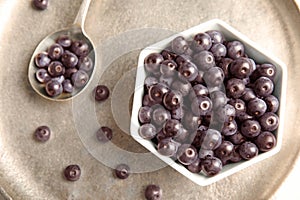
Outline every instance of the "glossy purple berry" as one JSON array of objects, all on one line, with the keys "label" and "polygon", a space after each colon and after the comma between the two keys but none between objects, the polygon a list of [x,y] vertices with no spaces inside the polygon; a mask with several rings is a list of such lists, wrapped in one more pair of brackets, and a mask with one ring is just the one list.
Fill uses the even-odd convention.
[{"label": "glossy purple berry", "polygon": [[230,76],[229,67],[230,65],[233,60],[230,58],[224,57],[226,58],[221,58],[221,60],[219,62],[217,66],[219,67],[223,70],[224,76],[226,79],[230,78],[231,74]]},{"label": "glossy purple berry", "polygon": [[239,145],[246,141],[246,138],[239,132],[241,131],[237,131],[236,133],[232,135],[227,137],[227,139],[231,142],[236,145]]},{"label": "glossy purple berry", "polygon": [[231,59],[236,59],[240,57],[243,57],[245,52],[244,46],[241,42],[237,41],[231,41],[233,42],[228,42],[226,46],[227,46],[227,53],[228,57],[233,58]]},{"label": "glossy purple berry", "polygon": [[215,157],[208,156],[204,159],[203,159],[201,163],[202,167],[202,172],[207,176],[213,176],[217,174],[221,171],[223,166],[221,160],[219,158]]},{"label": "glossy purple berry", "polygon": [[139,121],[141,124],[150,123],[151,121],[152,108],[147,106],[144,106],[140,108],[138,114]]},{"label": "glossy purple berry", "polygon": [[254,143],[247,141],[245,142],[244,143],[240,145],[239,150],[238,150],[241,157],[246,160],[249,160],[257,156],[258,154],[258,150],[257,146]]},{"label": "glossy purple berry", "polygon": [[193,145],[189,144],[183,144],[178,148],[177,155],[177,159],[181,164],[185,165],[189,165],[193,163],[193,162],[197,160],[198,156],[198,154],[197,150]]},{"label": "glossy purple berry", "polygon": [[35,8],[39,10],[43,10],[47,9],[47,8],[49,4],[49,0],[33,0],[32,3]]},{"label": "glossy purple berry", "polygon": [[72,41],[69,37],[68,35],[62,35],[58,37],[56,41],[56,42],[64,48],[67,48],[71,46],[72,42]]},{"label": "glossy purple berry", "polygon": [[61,62],[57,61],[53,61],[49,64],[48,69],[48,73],[53,77],[57,77],[63,75],[65,72],[65,68]]},{"label": "glossy purple berry", "polygon": [[171,43],[171,47],[173,52],[176,52],[174,53],[181,55],[179,54],[184,54],[188,51],[189,47],[188,42],[183,38],[185,37],[179,36],[178,36],[172,40]]},{"label": "glossy purple berry", "polygon": [[237,99],[235,98],[239,98],[244,94],[245,90],[245,86],[244,82],[240,79],[234,78],[232,78],[228,80],[226,86],[226,92],[227,96]]},{"label": "glossy purple berry", "polygon": [[74,88],[70,80],[68,79],[66,79],[62,82],[63,92],[68,93],[72,93],[74,89]]},{"label": "glossy purple berry", "polygon": [[170,77],[174,76],[174,75],[179,72],[176,72],[177,67],[177,63],[175,61],[171,60],[165,60],[161,63],[160,67],[160,71],[162,75],[166,77]]},{"label": "glossy purple berry", "polygon": [[273,131],[277,129],[279,125],[279,118],[275,113],[269,112],[267,112],[259,118],[259,122],[261,126],[262,130],[269,131]]},{"label": "glossy purple berry", "polygon": [[224,73],[222,69],[218,67],[212,67],[206,71],[203,76],[203,78],[208,87],[212,87],[219,86],[223,85],[224,77]]},{"label": "glossy purple berry", "polygon": [[211,111],[212,109],[212,103],[210,99],[210,98],[203,96],[199,96],[194,98],[191,104],[191,107],[193,114],[198,115],[205,115]]},{"label": "glossy purple berry", "polygon": [[222,107],[226,105],[228,101],[228,99],[225,93],[221,91],[215,91],[211,93],[210,92],[210,97],[212,102],[213,108],[214,109],[219,109],[217,108]]},{"label": "glossy purple berry", "polygon": [[130,167],[128,165],[124,164],[120,164],[116,167],[115,172],[115,174],[117,178],[122,179],[127,179],[129,177],[130,173]]},{"label": "glossy purple berry", "polygon": [[214,152],[214,155],[219,158],[222,162],[223,165],[227,164],[227,162],[231,159],[231,155],[234,150],[234,146],[231,142],[224,140]]},{"label": "glossy purple berry", "polygon": [[188,165],[187,168],[190,172],[195,173],[200,173],[201,169],[201,162],[200,158],[197,158],[194,162]]},{"label": "glossy purple berry", "polygon": [[169,111],[168,111],[164,108],[161,106],[155,106],[157,107],[152,107],[153,110],[152,115],[152,119],[151,124],[152,122],[159,127],[161,127],[167,120],[171,119],[171,115]]},{"label": "glossy purple berry", "polygon": [[147,71],[151,73],[155,73],[155,72],[159,71],[160,67],[161,62],[162,63],[164,59],[162,55],[158,53],[152,53],[146,57],[144,61],[144,65],[146,70]]},{"label": "glossy purple berry", "polygon": [[151,139],[155,137],[157,132],[156,133],[156,129],[154,125],[150,124],[144,124],[140,126],[139,129],[139,135],[144,139]]},{"label": "glossy purple berry", "polygon": [[93,62],[91,58],[87,56],[83,57],[80,57],[80,58],[77,65],[79,70],[83,70],[87,72],[90,72],[93,68],[94,67]]},{"label": "glossy purple berry", "polygon": [[279,102],[278,98],[272,95],[270,95],[266,97],[265,96],[264,100],[267,105],[267,112],[272,112],[276,113],[278,110],[279,106]]},{"label": "glossy purple berry", "polygon": [[258,98],[254,99],[248,102],[247,107],[247,113],[253,116],[258,117],[262,116],[266,111],[267,110],[267,106],[264,100],[260,99],[261,98]]},{"label": "glossy purple berry", "polygon": [[162,155],[170,157],[174,156],[176,153],[178,148],[178,144],[170,138],[165,138],[167,139],[163,139],[159,141],[157,147],[157,151]]},{"label": "glossy purple berry", "polygon": [[168,137],[173,137],[177,135],[181,134],[182,130],[183,132],[183,127],[180,121],[179,121],[175,119],[168,119],[165,123],[163,127],[163,133]]},{"label": "glossy purple berry", "polygon": [[50,79],[51,81],[51,77],[48,73],[46,69],[40,68],[42,69],[38,69],[35,74],[37,80],[41,83],[45,83],[49,81]]},{"label": "glossy purple berry", "polygon": [[173,90],[165,94],[163,99],[163,103],[166,109],[167,108],[169,110],[175,110],[179,108],[183,103],[183,98],[180,92],[179,91],[175,91]]},{"label": "glossy purple berry", "polygon": [[36,55],[34,60],[37,67],[41,68],[45,68],[46,67],[50,64],[51,60],[47,52],[42,52],[40,53],[39,53]]},{"label": "glossy purple berry", "polygon": [[144,83],[145,88],[149,90],[151,86],[157,84],[158,83],[158,79],[156,77],[152,76],[149,76],[145,78]]},{"label": "glossy purple berry", "polygon": [[167,85],[166,87],[166,85],[162,83],[158,83],[158,84],[153,85],[149,88],[148,95],[149,93],[149,98],[153,101],[158,102],[162,102],[163,100],[164,95],[168,92],[169,92],[169,89]]},{"label": "glossy purple berry", "polygon": [[217,149],[220,145],[222,141],[222,137],[220,132],[214,129],[209,129],[203,133],[201,137],[202,142],[201,147],[201,148],[209,150],[213,150]]},{"label": "glossy purple berry", "polygon": [[190,55],[182,54],[177,56],[176,57],[174,61],[178,64],[176,65],[179,66],[185,63],[193,61],[192,60],[192,59]]},{"label": "glossy purple berry", "polygon": [[262,152],[266,152],[270,150],[275,147],[277,142],[276,139],[276,138],[273,133],[267,131],[263,131],[255,140],[255,143],[260,151]]},{"label": "glossy purple berry", "polygon": [[66,50],[63,54],[61,58],[62,63],[63,63],[66,68],[71,68],[76,66],[78,62],[78,58],[75,54],[71,52]]},{"label": "glossy purple berry", "polygon": [[210,68],[215,66],[215,59],[212,53],[208,51],[201,51],[193,56],[193,59],[199,70],[205,71],[209,69]]},{"label": "glossy purple berry", "polygon": [[225,106],[221,106],[216,109],[215,108],[214,115],[215,116],[217,121],[222,123],[226,122],[230,122],[230,121],[234,120],[234,119],[236,115],[236,111],[235,109],[232,105],[228,104],[223,105]]},{"label": "glossy purple berry", "polygon": [[248,138],[253,138],[259,135],[261,131],[261,126],[258,121],[254,120],[247,120],[242,123],[240,128],[242,135]]},{"label": "glossy purple berry", "polygon": [[222,135],[227,136],[228,136],[232,135],[236,133],[238,128],[237,125],[236,121],[234,120],[227,122],[224,123],[221,131]]},{"label": "glossy purple berry", "polygon": [[81,70],[78,70],[77,72],[72,75],[71,79],[74,86],[74,87],[79,88],[81,88],[86,85],[89,80],[89,76],[88,75],[85,71]]},{"label": "glossy purple berry", "polygon": [[175,59],[177,55],[169,49],[164,49],[160,54],[162,55],[165,60],[174,60]]},{"label": "glossy purple berry", "polygon": [[246,102],[247,102],[256,98],[256,94],[254,93],[253,89],[249,88],[245,88],[244,93],[241,97],[242,100]]},{"label": "glossy purple berry", "polygon": [[35,130],[34,135],[35,139],[40,142],[44,142],[48,141],[51,135],[51,131],[49,127],[47,126],[40,126]]},{"label": "glossy purple berry", "polygon": [[73,74],[74,73],[78,71],[78,69],[74,67],[72,68],[68,68],[65,70],[64,77],[68,79],[72,79],[71,78]]},{"label": "glossy purple berry", "polygon": [[214,155],[214,151],[213,150],[209,150],[202,148],[200,148],[198,155],[198,156],[200,159],[204,159],[208,156],[209,157],[213,157]]},{"label": "glossy purple berry", "polygon": [[234,60],[233,60],[229,67],[229,72],[230,70],[231,75],[237,78],[241,79],[249,77],[253,71],[254,70],[251,62],[250,59],[242,57],[240,57]]},{"label": "glossy purple berry", "polygon": [[146,200],[162,200],[162,190],[158,185],[150,184],[152,185],[148,185],[146,188],[145,192],[145,196]]},{"label": "glossy purple berry", "polygon": [[46,91],[46,93],[49,95],[47,96],[54,97],[55,97],[61,94],[63,90],[62,84],[60,83],[56,80],[51,80],[47,82],[45,87]]},{"label": "glossy purple berry", "polygon": [[251,77],[250,77],[252,81],[254,81],[258,79],[258,78],[264,76],[262,77],[266,77],[272,80],[274,80],[277,71],[275,66],[271,64],[263,64],[261,65],[252,73]]},{"label": "glossy purple berry", "polygon": [[210,50],[214,56],[216,61],[218,61],[225,57],[227,53],[227,51],[226,46],[221,43],[215,43],[217,44],[213,44]]},{"label": "glossy purple berry", "polygon": [[194,78],[196,78],[198,74],[198,70],[196,65],[194,63],[190,62],[186,62],[179,66],[178,71],[182,77],[191,82],[192,81],[196,79]]},{"label": "glossy purple berry", "polygon": [[83,56],[87,56],[89,53],[89,48],[88,44],[85,41],[81,40],[77,40],[79,41],[74,41],[71,46],[71,51],[77,55],[79,57]]},{"label": "glossy purple berry", "polygon": [[204,33],[199,33],[195,35],[192,42],[191,46],[192,48],[195,52],[199,52],[204,50],[208,50],[210,49],[212,45],[212,41],[210,36],[208,35],[210,34]]},{"label": "glossy purple berry", "polygon": [[110,94],[108,87],[104,85],[98,85],[94,90],[94,96],[95,100],[101,102],[101,101],[105,101],[107,98],[108,100],[108,98]]},{"label": "glossy purple berry", "polygon": [[261,77],[257,79],[254,83],[254,92],[255,92],[257,96],[264,97],[266,97],[272,94],[274,88],[274,84],[273,84],[272,80],[266,77]]},{"label": "glossy purple berry", "polygon": [[96,136],[98,140],[99,141],[103,143],[105,143],[111,140],[113,136],[113,133],[111,128],[104,126],[103,126],[99,128],[96,133]]},{"label": "glossy purple berry", "polygon": [[67,180],[70,181],[75,181],[79,180],[79,179],[81,175],[81,170],[79,166],[77,165],[70,165],[66,167],[64,171],[64,175]]},{"label": "glossy purple berry", "polygon": [[176,80],[172,83],[171,88],[172,90],[176,90],[180,92],[183,95],[181,96],[185,96],[189,94],[191,90],[192,87],[189,81],[185,80]]},{"label": "glossy purple berry", "polygon": [[215,30],[212,30],[204,32],[207,33],[211,38],[212,43],[214,44],[218,43],[222,43],[226,40],[225,39],[223,35],[220,31]]}]

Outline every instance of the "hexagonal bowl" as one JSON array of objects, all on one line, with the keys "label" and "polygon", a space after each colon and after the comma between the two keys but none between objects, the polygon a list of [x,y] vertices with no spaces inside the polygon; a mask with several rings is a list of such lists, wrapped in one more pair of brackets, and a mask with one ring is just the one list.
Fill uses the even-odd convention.
[{"label": "hexagonal bowl", "polygon": [[[235,173],[247,167],[272,156],[280,151],[283,136],[285,104],[287,83],[287,69],[285,64],[275,57],[260,47],[238,31],[226,23],[218,19],[214,19],[196,26],[172,36],[148,47],[142,50],[139,56],[133,104],[131,123],[130,131],[133,138],[138,142],[163,161],[195,183],[202,186],[208,185]],[[220,173],[211,177],[207,177],[202,174],[196,174],[189,171],[182,165],[177,163],[171,159],[158,153],[154,143],[150,140],[143,139],[139,136],[138,131],[140,124],[138,120],[138,113],[139,109],[142,105],[142,100],[144,92],[144,80],[146,76],[146,72],[144,69],[144,60],[147,55],[154,52],[160,52],[169,45],[174,38],[180,35],[186,38],[191,38],[198,33],[207,31],[210,30],[218,30],[222,32],[227,40],[240,40],[245,46],[245,52],[258,63],[271,63],[276,66],[277,70],[276,76],[274,80],[275,86],[274,94],[280,99],[280,107],[278,113],[280,120],[279,128],[274,133],[277,138],[277,144],[273,149],[268,152],[262,153],[250,160],[246,161],[241,161],[237,163],[225,165]]]}]

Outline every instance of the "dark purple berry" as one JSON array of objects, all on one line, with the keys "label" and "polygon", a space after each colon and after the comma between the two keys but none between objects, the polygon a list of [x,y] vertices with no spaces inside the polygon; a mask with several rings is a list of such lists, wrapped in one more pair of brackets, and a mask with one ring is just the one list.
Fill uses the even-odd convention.
[{"label": "dark purple berry", "polygon": [[[203,97],[208,96],[209,92],[207,88],[206,86],[205,88],[205,86],[201,84],[196,84],[198,85],[194,85],[193,88],[192,92],[191,93],[195,95],[192,95],[196,97],[201,96]],[[192,99],[194,98],[189,98]]]},{"label": "dark purple berry", "polygon": [[34,60],[37,67],[41,68],[45,68],[46,67],[50,64],[51,60],[47,52],[42,52],[40,53],[39,53],[36,55]]},{"label": "dark purple berry", "polygon": [[261,77],[257,79],[254,83],[254,92],[255,92],[257,96],[266,97],[272,94],[274,87],[274,85],[270,78],[265,77]]},{"label": "dark purple berry", "polygon": [[246,105],[244,101],[240,99],[232,99],[227,103],[233,106],[235,108],[236,112],[236,113],[241,112],[246,112]]},{"label": "dark purple berry", "polygon": [[49,81],[50,79],[51,81],[51,78],[46,69],[40,68],[42,69],[38,69],[35,74],[36,75],[36,79],[41,83],[45,83]]},{"label": "dark purple berry", "polygon": [[259,135],[261,131],[261,127],[258,121],[254,120],[247,120],[242,123],[240,128],[242,135],[248,138],[253,138]]},{"label": "dark purple berry", "polygon": [[49,127],[47,126],[39,126],[35,131],[34,135],[36,140],[40,142],[45,142],[49,140],[51,133],[51,131]]},{"label": "dark purple berry", "polygon": [[263,132],[255,139],[255,143],[260,151],[262,152],[266,152],[270,150],[274,147],[276,146],[276,138],[273,133],[266,131]]},{"label": "dark purple berry", "polygon": [[80,57],[80,58],[77,65],[79,70],[83,70],[87,72],[91,71],[93,68],[93,62],[91,58],[87,56],[83,57]]},{"label": "dark purple berry", "polygon": [[160,54],[162,55],[165,60],[174,60],[176,56],[177,55],[173,52],[172,52],[168,49],[164,49]]},{"label": "dark purple berry", "polygon": [[215,153],[213,154],[221,160],[223,165],[227,164],[227,163],[231,158],[232,153],[234,150],[234,146],[231,142],[227,141],[224,140],[220,145],[214,152]]},{"label": "dark purple berry", "polygon": [[169,92],[164,95],[163,102],[164,106],[169,110],[175,110],[179,108],[183,103],[183,98],[180,92],[172,90],[172,91]]},{"label": "dark purple berry", "polygon": [[239,149],[239,153],[240,155],[243,159],[248,160],[253,158],[258,155],[258,150],[257,146],[254,143],[247,141],[245,142],[244,143],[240,145]]},{"label": "dark purple berry", "polygon": [[213,44],[219,43],[223,43],[225,39],[224,38],[223,34],[219,31],[215,30],[212,30],[204,32],[207,33],[210,37]]},{"label": "dark purple berry", "polygon": [[159,84],[153,85],[149,88],[148,95],[149,93],[149,98],[153,101],[161,103],[163,100],[164,95],[169,91],[169,89],[166,85],[162,83],[157,83]]},{"label": "dark purple berry", "polygon": [[267,112],[274,112],[274,113],[278,111],[279,106],[279,102],[278,98],[272,95],[270,95],[266,97],[265,96],[264,100],[267,105]]},{"label": "dark purple berry", "polygon": [[49,56],[52,60],[56,60],[60,59],[60,58],[64,52],[64,50],[62,46],[56,43],[52,45],[51,45],[48,50],[48,54]]},{"label": "dark purple berry", "polygon": [[144,86],[147,87],[145,88],[149,90],[151,86],[157,84],[158,82],[157,78],[152,76],[147,76],[149,77],[146,77],[144,81]]},{"label": "dark purple berry", "polygon": [[152,101],[151,99],[150,99],[148,94],[147,94],[145,95],[144,95],[142,103],[143,106],[149,106],[150,107],[156,104],[159,104],[159,102]]},{"label": "dark purple berry", "polygon": [[279,118],[276,114],[271,112],[268,112],[266,113],[259,118],[259,122],[261,126],[262,130],[269,131],[273,131],[277,129],[279,125]]},{"label": "dark purple berry", "polygon": [[195,161],[187,166],[187,169],[193,173],[199,173],[201,170],[201,162],[200,158],[197,158]]},{"label": "dark purple berry", "polygon": [[224,77],[224,73],[222,69],[218,67],[212,67],[206,71],[203,76],[203,78],[207,86],[211,88],[212,87],[219,86],[223,85]]},{"label": "dark purple berry", "polygon": [[158,107],[152,107],[153,110],[152,115],[152,119],[151,124],[152,122],[159,127],[161,127],[167,120],[171,119],[171,115],[169,111],[168,111],[164,108],[160,106],[156,106]]},{"label": "dark purple berry", "polygon": [[46,91],[46,92],[50,97],[54,97],[60,95],[62,93],[63,89],[62,84],[60,83],[56,80],[51,80],[49,81],[48,81],[45,87]]},{"label": "dark purple berry", "polygon": [[168,137],[173,137],[177,135],[181,134],[181,133],[183,129],[182,125],[179,120],[174,119],[170,119],[166,121],[163,127],[163,133]]},{"label": "dark purple berry", "polygon": [[209,69],[210,68],[215,66],[215,61],[214,57],[212,53],[208,51],[201,51],[193,56],[193,59],[199,70],[205,71]]},{"label": "dark purple berry", "polygon": [[203,96],[204,97],[200,96],[197,96],[199,97],[195,97],[194,100],[193,100],[191,105],[192,111],[195,115],[205,115],[212,110],[212,103],[210,99],[210,98]]},{"label": "dark purple berry", "polygon": [[247,107],[247,113],[253,116],[258,117],[262,116],[266,111],[267,110],[267,106],[265,102],[265,101],[261,100],[263,99],[255,98],[257,99],[254,99],[248,102]]},{"label": "dark purple berry", "polygon": [[67,93],[72,93],[74,88],[73,87],[73,86],[70,80],[68,79],[64,80],[62,83],[63,91]]},{"label": "dark purple berry", "polygon": [[244,94],[245,90],[245,86],[244,82],[240,79],[234,78],[232,78],[228,80],[226,86],[226,92],[227,96],[237,99],[235,98],[239,98]]},{"label": "dark purple berry", "polygon": [[239,147],[239,145],[235,146],[234,145],[234,149],[231,155],[230,161],[234,163],[236,163],[242,160],[242,158],[238,151]]},{"label": "dark purple berry", "polygon": [[108,90],[107,86],[103,85],[98,85],[94,90],[94,96],[96,101],[103,101],[107,99],[108,99],[108,98],[110,94],[109,89]]},{"label": "dark purple berry", "polygon": [[89,53],[89,48],[88,44],[84,41],[80,40],[76,41],[74,41],[71,46],[71,51],[77,55],[79,57],[83,56],[87,56]]},{"label": "dark purple berry", "polygon": [[184,165],[189,165],[193,163],[198,157],[197,149],[192,145],[190,144],[182,144],[178,149],[177,153],[177,157],[178,161]]},{"label": "dark purple berry", "polygon": [[200,149],[198,155],[198,156],[200,159],[204,159],[208,156],[209,157],[213,157],[214,155],[214,151],[213,150],[209,150],[201,148]]},{"label": "dark purple berry", "polygon": [[214,150],[219,147],[222,141],[222,137],[220,132],[214,129],[208,129],[207,131],[203,132],[202,137],[201,135],[202,141],[201,148],[209,150]]},{"label": "dark purple berry", "polygon": [[207,156],[206,158],[202,160],[201,164],[202,168],[202,172],[207,176],[213,176],[217,174],[221,171],[223,166],[221,161],[220,159],[215,157]]},{"label": "dark purple berry", "polygon": [[177,66],[179,66],[185,63],[193,61],[192,60],[192,59],[190,55],[182,54],[183,55],[178,55],[175,59],[176,64],[177,62]]},{"label": "dark purple berry", "polygon": [[58,37],[56,41],[58,44],[65,48],[67,48],[71,46],[72,42],[73,41],[69,38],[70,37],[66,35],[62,35]]},{"label": "dark purple berry", "polygon": [[191,81],[195,80],[195,79],[198,75],[198,70],[196,65],[191,62],[186,62],[179,66],[178,70],[181,76],[187,80],[191,82]]},{"label": "dark purple berry", "polygon": [[247,102],[256,98],[256,94],[254,92],[251,88],[245,88],[245,92],[244,93],[241,97],[242,100],[246,102]]},{"label": "dark purple berry", "polygon": [[75,181],[79,180],[79,179],[81,175],[81,170],[79,166],[77,165],[70,165],[66,167],[64,171],[64,175],[67,180],[70,181]]},{"label": "dark purple berry", "polygon": [[165,76],[166,77],[170,77],[174,76],[177,72],[176,71],[177,67],[177,63],[172,60],[165,60],[161,63],[160,68],[160,70],[161,74]]},{"label": "dark purple berry", "polygon": [[227,79],[230,78],[229,67],[232,61],[234,61],[230,58],[227,58],[228,57],[224,58],[221,58],[221,59],[218,64],[219,65],[216,65],[222,69],[224,73],[224,77]]},{"label": "dark purple berry", "polygon": [[191,46],[192,48],[195,52],[199,52],[204,50],[208,50],[210,49],[212,45],[212,41],[210,36],[208,35],[210,34],[204,33],[199,33],[195,35],[192,42]]},{"label": "dark purple berry", "polygon": [[140,108],[138,114],[139,122],[142,124],[149,123],[151,122],[152,108],[147,106],[144,106]]},{"label": "dark purple berry", "polygon": [[242,79],[245,78],[249,77],[253,71],[254,70],[251,62],[250,59],[242,57],[239,57],[230,64],[229,69],[230,72],[234,77]]},{"label": "dark purple berry", "polygon": [[257,68],[252,74],[250,78],[251,78],[252,81],[254,81],[258,79],[258,78],[263,76],[268,78],[272,80],[274,80],[274,79],[276,75],[276,67],[274,65],[270,64],[263,64],[258,67]]},{"label": "dark purple berry", "polygon": [[146,71],[147,71],[151,73],[151,72],[153,73],[159,71],[160,65],[164,59],[162,55],[158,53],[153,53],[149,55],[145,58],[144,63],[144,64]]},{"label": "dark purple berry", "polygon": [[77,65],[78,61],[78,57],[73,53],[69,51],[65,51],[62,56],[61,59],[61,60],[65,67],[69,68],[71,67],[75,67]]},{"label": "dark purple berry", "polygon": [[178,144],[170,138],[165,138],[167,139],[163,139],[159,141],[157,147],[157,151],[162,155],[170,157],[174,156],[176,153],[178,148]]},{"label": "dark purple berry", "polygon": [[225,122],[229,122],[233,120],[234,120],[236,114],[236,110],[235,109],[232,105],[228,104],[223,105],[225,106],[221,106],[216,109],[214,113],[214,115],[218,121],[219,122],[223,123]]},{"label": "dark purple berry", "polygon": [[232,135],[236,133],[238,128],[237,125],[236,121],[234,120],[233,120],[229,122],[226,122],[223,124],[222,131],[221,130],[222,135],[227,136],[228,136]]},{"label": "dark purple berry", "polygon": [[223,44],[219,43],[215,43],[217,44],[213,44],[210,50],[214,56],[216,61],[218,61],[225,57],[227,53],[227,49],[226,48]]},{"label": "dark purple berry", "polygon": [[238,122],[242,122],[246,120],[250,120],[254,118],[254,117],[250,115],[246,112],[237,112],[236,114],[236,118]]},{"label": "dark purple berry", "polygon": [[34,7],[39,10],[43,10],[47,9],[47,8],[49,4],[49,0],[33,0],[32,2]]},{"label": "dark purple berry", "polygon": [[175,38],[171,41],[171,47],[174,53],[175,52],[177,54],[184,54],[188,51],[189,47],[188,42],[183,38],[185,37],[179,36]]},{"label": "dark purple berry", "polygon": [[125,179],[129,177],[130,173],[130,169],[128,165],[124,164],[119,164],[116,168],[115,170],[115,174],[117,178],[121,179]]},{"label": "dark purple berry", "polygon": [[235,59],[240,58],[238,57],[243,57],[244,55],[244,46],[241,42],[237,41],[231,41],[233,42],[228,42],[226,46],[227,46],[227,54],[230,58]]},{"label": "dark purple berry", "polygon": [[161,200],[162,198],[162,189],[157,185],[150,184],[152,185],[148,185],[146,188],[145,193],[145,198],[148,200]]},{"label": "dark purple berry", "polygon": [[79,88],[81,88],[86,85],[89,80],[89,76],[88,75],[85,71],[81,70],[78,70],[75,74],[74,72],[71,78],[72,82],[74,86],[74,87]]},{"label": "dark purple berry", "polygon": [[49,64],[48,69],[48,73],[53,77],[61,76],[62,75],[65,73],[65,68],[61,62],[57,61],[53,61]]},{"label": "dark purple berry", "polygon": [[238,145],[246,141],[246,138],[239,132],[241,131],[237,131],[236,133],[232,135],[227,137],[229,141],[236,145]]},{"label": "dark purple berry", "polygon": [[140,126],[139,129],[139,134],[142,138],[147,139],[151,139],[155,137],[157,132],[156,133],[156,129],[154,125],[150,124],[144,124]]},{"label": "dark purple berry", "polygon": [[105,143],[111,140],[113,136],[112,128],[111,130],[109,127],[104,126],[100,128],[99,128],[96,133],[96,136],[98,140],[99,141],[103,143]]}]

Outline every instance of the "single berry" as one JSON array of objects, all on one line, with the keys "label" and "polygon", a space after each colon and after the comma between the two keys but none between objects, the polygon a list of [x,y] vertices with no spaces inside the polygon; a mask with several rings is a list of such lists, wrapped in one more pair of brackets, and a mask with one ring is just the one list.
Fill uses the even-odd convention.
[{"label": "single berry", "polygon": [[115,170],[115,174],[117,178],[121,179],[125,179],[128,178],[129,174],[130,176],[130,169],[128,165],[124,164],[121,164],[117,166]]},{"label": "single berry", "polygon": [[81,170],[79,166],[77,165],[70,165],[66,167],[64,171],[64,175],[67,180],[70,181],[76,181],[80,178],[81,174]]},{"label": "single berry", "polygon": [[55,43],[56,44],[51,45],[48,50],[48,54],[49,56],[52,60],[56,60],[60,59],[60,58],[64,52],[64,51],[63,47],[59,44]]},{"label": "single berry", "polygon": [[51,60],[47,52],[42,52],[40,53],[39,53],[36,55],[34,60],[37,67],[41,68],[45,68],[46,67],[50,64]]},{"label": "single berry", "polygon": [[39,126],[35,131],[34,135],[37,141],[44,142],[48,141],[50,137],[51,133],[51,131],[49,127],[47,126]]},{"label": "single berry", "polygon": [[162,198],[162,189],[157,185],[150,184],[152,185],[148,185],[146,188],[145,193],[145,198],[148,200],[161,200]]},{"label": "single berry", "polygon": [[39,10],[43,10],[47,9],[47,8],[49,4],[49,0],[33,0],[32,2],[34,7]]},{"label": "single berry", "polygon": [[198,157],[197,149],[192,145],[190,144],[182,144],[178,149],[177,153],[177,157],[178,161],[184,165],[189,165],[193,163]]},{"label": "single berry", "polygon": [[75,73],[73,73],[71,79],[74,86],[74,87],[79,88],[81,88],[86,85],[89,80],[89,76],[88,75],[85,71],[81,70],[79,70]]},{"label": "single berry", "polygon": [[273,131],[277,129],[279,125],[279,118],[276,114],[271,112],[268,112],[266,113],[259,118],[259,122],[262,128],[262,130],[269,131]]},{"label": "single berry", "polygon": [[276,146],[276,138],[273,133],[266,131],[262,132],[255,140],[255,143],[261,152],[266,152],[270,150],[274,147]]},{"label": "single berry", "polygon": [[221,171],[223,166],[221,160],[219,158],[215,157],[208,156],[204,159],[203,159],[201,163],[202,167],[202,172],[207,176],[213,176],[217,174]]},{"label": "single berry", "polygon": [[112,129],[108,128],[110,127],[102,126],[104,127],[99,128],[96,133],[96,136],[98,140],[99,141],[103,143],[105,143],[111,140],[113,136]]},{"label": "single berry", "polygon": [[74,41],[71,46],[71,51],[76,54],[76,55],[80,57],[81,56],[87,56],[89,53],[89,48],[88,44],[84,41],[80,40],[76,41]]},{"label": "single berry", "polygon": [[100,102],[105,100],[108,99],[108,98],[110,94],[109,89],[108,90],[107,86],[103,85],[99,85],[94,89],[94,93],[95,99],[96,101],[100,101]]},{"label": "single berry", "polygon": [[246,160],[249,160],[257,156],[258,154],[258,150],[257,146],[254,143],[247,141],[243,143],[242,143],[239,148],[239,150],[238,150],[241,157]]}]

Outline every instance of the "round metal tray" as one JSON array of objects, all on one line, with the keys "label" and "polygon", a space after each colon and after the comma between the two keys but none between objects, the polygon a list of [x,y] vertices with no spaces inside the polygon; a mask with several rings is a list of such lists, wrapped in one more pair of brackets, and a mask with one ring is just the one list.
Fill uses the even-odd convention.
[{"label": "round metal tray", "polygon": [[[27,80],[27,69],[31,55],[38,43],[49,33],[71,25],[81,2],[80,0],[51,1],[48,9],[44,11],[37,11],[32,8],[30,1],[5,0],[0,2],[0,49],[1,67],[0,78],[1,82],[0,119],[0,193],[7,198],[24,199],[142,199],[145,186],[152,183],[162,186],[164,199],[267,199],[271,198],[291,171],[299,155],[300,139],[297,128],[300,122],[299,109],[297,98],[300,94],[298,83],[300,59],[298,55],[300,48],[300,17],[298,9],[292,0],[255,0],[201,1],[195,0],[183,1],[161,0],[156,1],[144,0],[115,1],[111,0],[93,0],[86,21],[85,29],[97,47],[97,57],[98,61],[96,74],[88,89],[73,101],[65,102],[52,102],[44,99],[34,93]],[[198,186],[168,166],[148,173],[135,173],[125,180],[116,179],[110,166],[106,163],[100,162],[95,153],[101,153],[109,158],[110,154],[109,149],[97,152],[82,143],[83,131],[93,130],[86,124],[79,128],[77,122],[81,119],[78,110],[78,105],[83,106],[87,103],[94,103],[93,115],[95,115],[98,123],[112,128],[114,132],[113,143],[124,151],[140,153],[148,152],[127,134],[129,126],[131,97],[133,92],[138,55],[141,49],[174,33],[184,30],[213,18],[218,18],[228,23],[283,61],[288,67],[288,82],[285,130],[281,151],[274,156],[207,187]],[[91,93],[97,83],[106,84],[110,89],[112,95],[107,101],[99,104],[93,102]],[[82,176],[78,182],[67,182],[61,173],[66,166],[74,163],[79,164],[82,169]],[[47,124],[53,131],[51,139],[43,144],[36,142],[32,137],[36,126]],[[126,108],[116,114],[116,104]],[[117,163],[116,157],[112,157],[113,163]]]}]

